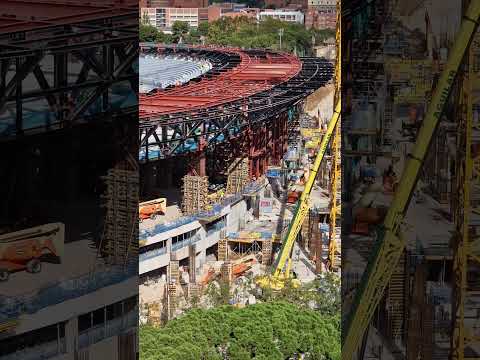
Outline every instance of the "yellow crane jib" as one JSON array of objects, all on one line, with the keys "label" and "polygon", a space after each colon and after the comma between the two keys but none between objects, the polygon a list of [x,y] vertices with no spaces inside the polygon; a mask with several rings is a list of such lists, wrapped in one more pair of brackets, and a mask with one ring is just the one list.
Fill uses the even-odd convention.
[{"label": "yellow crane jib", "polygon": [[[285,283],[290,277],[290,273],[291,263],[290,256],[294,243],[301,228],[303,222],[309,210],[309,199],[312,188],[329,143],[336,126],[340,117],[341,109],[341,103],[339,99],[336,105],[333,115],[329,123],[325,134],[320,145],[319,151],[317,155],[303,192],[299,200],[287,233],[286,238],[283,244],[279,255],[273,268],[273,273],[269,276],[260,277],[257,282],[262,287],[268,287],[278,291],[283,288]],[[293,285],[297,287],[298,283],[293,280]]]},{"label": "yellow crane jib", "polygon": [[446,65],[442,73],[422,125],[419,131],[412,153],[409,158],[382,227],[377,233],[375,247],[361,281],[357,289],[353,305],[346,323],[344,335],[342,339],[342,360],[352,360],[358,349],[364,335],[365,331],[371,320],[375,310],[382,298],[386,287],[405,247],[405,243],[401,240],[400,227],[409,204],[428,149],[436,130],[448,99],[459,68],[476,31],[480,15],[480,1],[472,1],[469,6],[463,19],[452,50]]}]

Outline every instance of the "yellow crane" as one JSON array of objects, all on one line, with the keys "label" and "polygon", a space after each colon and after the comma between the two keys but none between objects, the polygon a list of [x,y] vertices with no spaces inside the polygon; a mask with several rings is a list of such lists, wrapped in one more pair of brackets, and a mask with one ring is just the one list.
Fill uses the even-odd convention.
[{"label": "yellow crane", "polygon": [[375,310],[382,298],[386,287],[399,260],[405,247],[405,243],[400,230],[405,214],[407,210],[431,141],[434,136],[443,111],[462,61],[476,31],[480,15],[480,1],[472,1],[467,9],[448,61],[442,73],[422,125],[419,131],[415,145],[404,170],[392,203],[385,218],[383,225],[377,233],[376,245],[358,288],[346,325],[345,335],[342,341],[342,359],[347,360],[353,359],[354,355],[358,349],[364,335],[365,331],[371,320]]},{"label": "yellow crane", "polygon": [[[337,197],[337,189],[339,184],[341,184],[341,167],[340,162],[341,156],[340,152],[341,146],[341,126],[339,122],[336,127],[335,133],[332,142],[332,158],[330,190],[330,202],[329,225],[329,242],[328,259],[329,269],[333,271],[336,265],[335,263],[337,250],[336,237],[337,216],[339,213],[340,208]],[[336,35],[336,56],[335,79],[335,85],[334,102],[337,103],[340,98],[341,92],[341,9],[341,1],[337,0],[337,12]]]},{"label": "yellow crane", "polygon": [[[291,252],[296,239],[305,218],[309,210],[309,198],[315,179],[325,154],[331,137],[335,130],[341,111],[341,103],[339,99],[336,105],[333,115],[328,125],[325,135],[324,135],[312,169],[309,176],[304,189],[294,213],[294,216],[291,222],[284,242],[278,257],[273,268],[273,273],[268,276],[260,277],[257,282],[262,287],[267,287],[276,290],[282,289],[290,277],[291,259]],[[293,285],[297,287],[298,283],[293,280]]]}]

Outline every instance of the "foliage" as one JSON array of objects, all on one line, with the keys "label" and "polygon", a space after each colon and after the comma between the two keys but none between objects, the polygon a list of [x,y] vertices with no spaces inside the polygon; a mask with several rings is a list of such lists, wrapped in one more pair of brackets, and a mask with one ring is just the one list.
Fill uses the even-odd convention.
[{"label": "foliage", "polygon": [[272,48],[277,49],[280,47],[279,30],[284,28],[284,33],[282,39],[282,49],[291,52],[295,50],[302,53],[309,52],[311,44],[311,34],[303,25],[294,23],[283,22],[277,19],[269,18],[259,23],[254,19],[245,17],[229,18],[223,17],[209,24],[208,31],[207,42],[213,44],[226,45],[250,48]]},{"label": "foliage", "polygon": [[159,359],[172,360],[204,359],[215,360],[227,359],[232,360],[282,360],[302,354],[306,354],[306,359],[340,359],[340,331],[339,316],[324,315],[317,311],[301,308],[286,302],[272,302],[248,306],[242,309],[236,309],[230,306],[223,306],[209,310],[197,309],[191,310],[185,315],[171,321],[163,328],[140,326],[140,358],[146,360],[155,360]]},{"label": "foliage", "polygon": [[139,38],[140,42],[147,42],[166,43],[170,43],[172,40],[171,36],[162,32],[155,27],[151,25],[142,23],[139,28]]},{"label": "foliage", "polygon": [[311,54],[313,44],[317,45],[328,38],[335,36],[335,31],[328,29],[317,30],[313,29],[307,30],[303,25],[294,23],[284,22],[277,19],[269,18],[258,23],[253,19],[245,16],[233,18],[223,17],[211,23],[204,22],[199,24],[199,28],[191,28],[187,22],[177,21],[172,25],[172,35],[165,34],[147,23],[147,19],[143,20],[140,29],[140,41],[152,41],[162,43],[178,43],[181,39],[183,43],[194,44],[200,43],[203,38],[207,44],[211,44],[247,48],[263,48],[280,49],[279,29],[283,29],[282,43],[281,50],[291,52],[295,51],[299,54]]},{"label": "foliage", "polygon": [[228,283],[221,281],[220,283],[214,282],[209,283],[205,292],[207,299],[211,306],[219,306],[228,304],[230,297],[230,287]]},{"label": "foliage", "polygon": [[335,316],[341,312],[340,278],[336,275],[332,273],[324,273],[311,282],[296,288],[291,282],[287,281],[284,287],[281,291],[275,292],[269,289],[264,289],[262,295],[263,301],[283,301],[293,303],[304,308],[313,308],[319,311],[323,314]]},{"label": "foliage", "polygon": [[178,43],[180,39],[186,40],[185,37],[189,34],[190,30],[190,27],[188,22],[179,21],[175,21],[172,26],[172,36],[174,43]]}]

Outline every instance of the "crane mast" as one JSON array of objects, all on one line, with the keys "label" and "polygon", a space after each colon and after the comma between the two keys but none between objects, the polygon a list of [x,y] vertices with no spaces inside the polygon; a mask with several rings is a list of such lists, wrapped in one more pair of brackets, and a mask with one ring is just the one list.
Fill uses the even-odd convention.
[{"label": "crane mast", "polygon": [[449,97],[453,84],[466,52],[475,34],[480,16],[480,1],[471,1],[463,20],[447,63],[442,73],[421,128],[420,128],[415,145],[404,170],[396,192],[383,224],[377,232],[377,237],[374,250],[358,288],[350,314],[347,320],[345,335],[342,340],[342,359],[347,360],[352,359],[360,344],[366,329],[371,320],[375,310],[383,296],[386,287],[405,247],[405,243],[401,235],[400,228],[407,210],[430,144],[434,136],[446,103]]},{"label": "crane mast", "polygon": [[[330,190],[330,203],[329,226],[329,238],[328,261],[330,270],[334,270],[336,266],[335,262],[337,249],[336,238],[337,215],[340,213],[340,205],[338,204],[337,193],[338,184],[341,184],[341,167],[340,162],[341,156],[340,152],[341,146],[341,126],[339,122],[336,127],[334,136],[332,142],[332,158]],[[337,0],[336,47],[335,85],[334,102],[337,103],[341,96],[341,65],[342,61],[341,56],[341,1]]]},{"label": "crane mast", "polygon": [[312,169],[309,176],[304,189],[294,213],[294,216],[290,224],[287,235],[273,269],[273,272],[271,276],[260,278],[258,283],[263,287],[269,287],[275,289],[279,289],[283,288],[285,280],[289,278],[289,270],[291,266],[290,261],[290,254],[300,229],[309,209],[309,200],[311,191],[319,169],[327,149],[330,140],[335,130],[341,111],[341,104],[338,100],[333,115],[328,125],[325,135],[324,135]]}]

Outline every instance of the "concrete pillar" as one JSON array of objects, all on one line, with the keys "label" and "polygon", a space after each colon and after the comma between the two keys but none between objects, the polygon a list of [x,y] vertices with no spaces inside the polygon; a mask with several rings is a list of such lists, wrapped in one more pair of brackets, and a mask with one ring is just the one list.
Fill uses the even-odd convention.
[{"label": "concrete pillar", "polygon": [[204,249],[199,252],[197,252],[196,257],[196,261],[195,259],[196,264],[196,268],[200,268],[206,261],[206,250]]},{"label": "concrete pillar", "polygon": [[66,353],[73,358],[75,358],[75,354],[78,352],[78,319],[79,318],[75,317],[69,320],[68,320],[65,326]]},{"label": "concrete pillar", "polygon": [[195,283],[196,281],[196,246],[197,245],[193,244],[189,246],[189,279],[190,283]]}]

